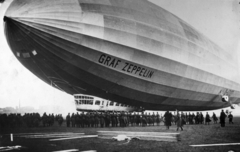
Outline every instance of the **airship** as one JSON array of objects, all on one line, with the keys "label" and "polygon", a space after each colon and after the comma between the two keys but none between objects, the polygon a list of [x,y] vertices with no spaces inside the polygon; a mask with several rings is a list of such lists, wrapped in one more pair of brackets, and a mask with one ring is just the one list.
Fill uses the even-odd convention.
[{"label": "airship", "polygon": [[217,45],[186,22],[170,12],[147,0],[14,0],[3,17],[5,35],[7,42],[16,58],[29,70],[40,79],[52,86],[69,94],[83,94],[96,96],[119,103],[141,107],[150,110],[168,110],[197,111],[219,109],[240,103],[240,94],[239,69],[236,55],[230,51],[223,50]]}]

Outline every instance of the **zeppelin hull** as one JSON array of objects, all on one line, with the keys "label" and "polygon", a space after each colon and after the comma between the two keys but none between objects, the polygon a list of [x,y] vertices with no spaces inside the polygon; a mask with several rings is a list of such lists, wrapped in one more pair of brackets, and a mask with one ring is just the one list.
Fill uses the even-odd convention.
[{"label": "zeppelin hull", "polygon": [[235,79],[238,75],[235,57],[221,49],[182,20],[158,6],[146,1],[122,0],[113,1],[109,0],[89,1],[80,0],[58,1],[43,1],[23,0],[13,2],[6,13],[5,22],[5,34],[12,51],[21,63],[32,72],[44,81],[61,90],[71,94],[90,94],[114,101],[131,105],[138,105],[150,110],[173,110],[177,109],[189,111],[194,110],[209,110],[221,108],[229,106],[229,103],[225,103],[221,102],[221,95],[227,93],[233,103],[239,103],[240,92],[240,85]]}]

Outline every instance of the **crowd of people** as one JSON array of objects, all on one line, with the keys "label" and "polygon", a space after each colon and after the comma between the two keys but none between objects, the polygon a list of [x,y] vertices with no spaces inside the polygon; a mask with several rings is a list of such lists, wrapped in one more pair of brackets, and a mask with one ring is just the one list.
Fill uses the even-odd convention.
[{"label": "crowd of people", "polygon": [[[179,113],[178,110],[176,115],[173,115],[171,112],[167,111],[164,115],[165,125],[168,130],[169,128],[172,124],[176,124],[177,126],[177,132],[180,127],[182,131],[183,129],[183,125],[188,124],[192,125],[193,124],[204,124],[209,125],[211,121],[213,120],[213,123],[216,124],[218,123],[218,118],[214,112],[213,113],[211,117],[208,113],[207,111],[205,117],[204,116],[202,113],[203,112],[197,112],[196,115],[193,113]],[[219,116],[221,127],[225,127],[225,120],[228,116],[229,120],[229,124],[233,124],[233,115],[227,111],[226,110],[226,114],[222,109],[222,112],[220,114],[220,118]],[[212,120],[211,119],[212,117]]]},{"label": "crowd of people", "polygon": [[[85,112],[68,114],[65,120],[62,115],[61,114],[57,115],[44,113],[41,117],[39,113],[27,113],[22,116],[21,114],[0,114],[0,128],[7,127],[19,127],[23,126],[32,127],[37,127],[41,126],[46,127],[53,126],[54,123],[57,122],[59,126],[62,126],[63,122],[66,121],[67,127],[114,127],[141,126],[143,127],[150,126],[159,126],[162,121],[168,130],[172,125],[177,125],[177,130],[179,129],[183,130],[183,125],[188,124],[188,125],[197,124],[204,124],[209,125],[212,120],[214,124],[218,123],[218,118],[214,112],[211,117],[207,111],[205,117],[201,112],[193,113],[174,112],[174,113],[168,111],[163,115],[157,112],[155,115],[154,111],[152,114],[148,113],[122,112],[100,112],[94,111],[96,112]],[[219,118],[221,126],[224,127],[225,125],[225,120],[228,116],[229,120],[229,124],[233,124],[233,115],[230,113],[226,113],[222,110]]]},{"label": "crowd of people", "polygon": [[60,115],[48,114],[48,116],[45,112],[41,117],[39,113],[25,113],[24,115],[18,114],[0,114],[0,128],[9,127],[21,127],[25,126],[30,127],[37,127],[42,126],[44,127],[51,126],[53,125],[56,120],[60,126],[61,126],[63,122],[63,118],[61,114]]}]

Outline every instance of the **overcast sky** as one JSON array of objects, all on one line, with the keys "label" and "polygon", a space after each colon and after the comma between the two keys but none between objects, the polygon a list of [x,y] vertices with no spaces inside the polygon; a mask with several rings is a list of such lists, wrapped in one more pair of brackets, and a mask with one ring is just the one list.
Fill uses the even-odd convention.
[{"label": "overcast sky", "polygon": [[[240,57],[240,13],[239,0],[148,0],[160,6],[184,20],[225,50],[235,53]],[[73,97],[67,94],[53,88],[39,79],[25,68],[20,63],[11,52],[5,39],[2,24],[3,26],[2,20],[6,7],[13,0],[7,0],[0,8],[0,107],[12,106],[15,107],[21,102],[21,106],[29,106],[38,107],[44,105],[50,105],[54,104],[65,105],[66,108],[73,109],[74,107]]]}]

